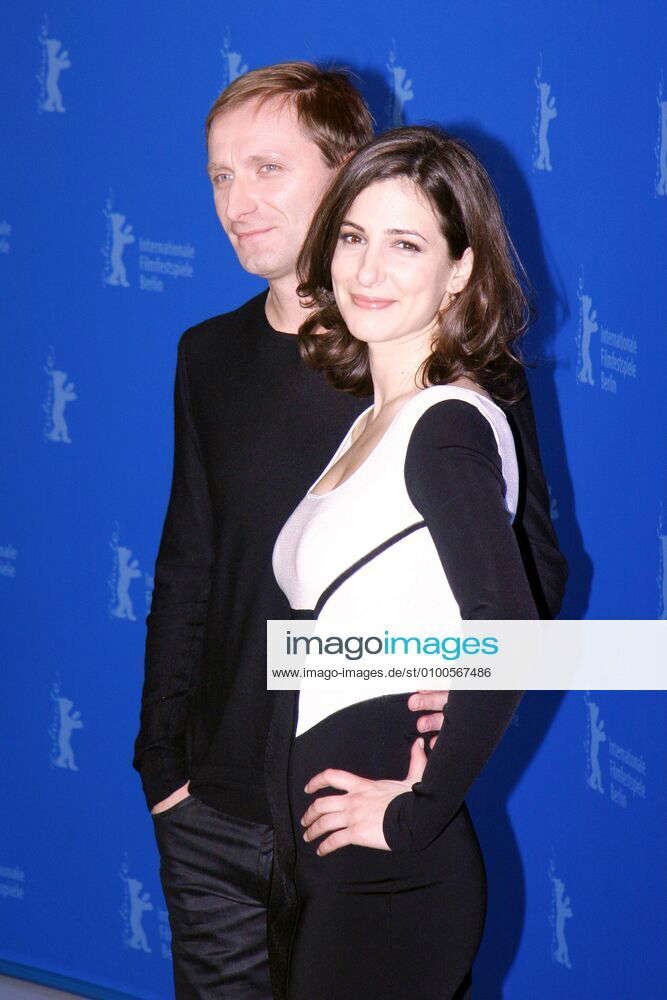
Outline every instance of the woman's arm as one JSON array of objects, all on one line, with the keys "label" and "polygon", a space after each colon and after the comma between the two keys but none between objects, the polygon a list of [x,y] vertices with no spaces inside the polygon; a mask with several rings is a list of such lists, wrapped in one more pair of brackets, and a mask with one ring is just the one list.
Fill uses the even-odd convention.
[{"label": "woman's arm", "polygon": [[[431,406],[415,425],[406,455],[405,478],[410,499],[426,521],[463,619],[535,619],[539,617],[525,573],[518,545],[504,501],[505,488],[500,457],[490,424],[474,405],[460,400],[446,400]],[[468,791],[499,742],[524,692],[514,691],[455,691],[449,693],[443,728],[421,779],[411,791],[395,796],[384,813],[383,834],[392,851],[422,850],[440,834],[458,811]]]}]

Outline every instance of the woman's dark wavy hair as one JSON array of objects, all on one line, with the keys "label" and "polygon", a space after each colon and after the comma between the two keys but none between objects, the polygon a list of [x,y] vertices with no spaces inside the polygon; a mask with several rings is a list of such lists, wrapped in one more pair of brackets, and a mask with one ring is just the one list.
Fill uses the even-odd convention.
[{"label": "woman's dark wavy hair", "polygon": [[352,337],[339,311],[332,291],[331,264],[342,223],[354,199],[373,182],[402,176],[411,180],[430,202],[454,260],[459,260],[469,245],[474,253],[473,269],[465,288],[454,296],[446,309],[438,313],[439,333],[417,375],[422,386],[448,383],[461,375],[469,376],[499,400],[514,403],[525,393],[524,362],[518,351],[518,341],[533,319],[530,284],[507,231],[493,186],[485,169],[467,145],[433,126],[408,126],[390,130],[356,152],[342,168],[317,209],[297,262],[298,294],[313,312],[300,327],[298,339],[301,355],[314,368],[324,372],[332,386],[355,395],[369,395],[372,391],[367,344]]}]

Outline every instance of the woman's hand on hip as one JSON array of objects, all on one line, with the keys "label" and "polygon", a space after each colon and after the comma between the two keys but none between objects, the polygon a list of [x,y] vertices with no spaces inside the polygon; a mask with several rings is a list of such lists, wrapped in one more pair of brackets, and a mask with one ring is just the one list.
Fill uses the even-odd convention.
[{"label": "woman's hand on hip", "polygon": [[326,769],[311,777],[304,790],[308,793],[314,793],[320,789],[330,787],[343,790],[346,794],[318,797],[308,808],[301,818],[301,824],[305,827],[304,840],[311,841],[325,834],[331,834],[317,846],[317,854],[321,856],[350,844],[386,850],[390,850],[383,834],[383,818],[388,805],[397,796],[412,789],[412,785],[421,780],[428,759],[425,752],[423,738],[419,737],[412,745],[409,770],[403,781],[386,779],[372,780],[340,769]]}]

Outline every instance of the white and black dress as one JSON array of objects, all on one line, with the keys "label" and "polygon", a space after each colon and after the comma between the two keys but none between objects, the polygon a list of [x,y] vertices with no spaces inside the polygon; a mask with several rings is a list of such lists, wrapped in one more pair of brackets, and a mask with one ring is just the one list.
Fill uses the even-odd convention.
[{"label": "white and black dress", "polygon": [[[274,740],[268,778],[286,782],[292,841],[276,845],[278,857],[294,859],[287,874],[297,887],[299,913],[289,954],[289,1000],[381,1000],[411,996],[462,1000],[469,995],[471,964],[481,939],[486,909],[486,879],[480,850],[464,797],[505,731],[523,692],[451,691],[446,708],[444,725],[421,781],[389,803],[382,827],[390,851],[348,845],[320,858],[315,854],[319,840],[303,842],[299,819],[314,797],[302,791],[308,779],[328,766],[375,779],[405,777],[418,714],[407,709],[407,695],[364,691],[324,692],[304,687],[295,699],[288,761],[282,776]],[[482,394],[458,386],[435,386],[420,391],[403,405],[368,459],[339,486],[322,495],[309,491],[281,530],[274,549],[273,569],[296,617],[315,617],[339,622],[468,619],[521,619],[538,617],[512,526],[520,486],[512,431],[501,408]],[[360,414],[317,482],[348,449]],[[276,837],[286,839],[287,821],[276,825]]]}]

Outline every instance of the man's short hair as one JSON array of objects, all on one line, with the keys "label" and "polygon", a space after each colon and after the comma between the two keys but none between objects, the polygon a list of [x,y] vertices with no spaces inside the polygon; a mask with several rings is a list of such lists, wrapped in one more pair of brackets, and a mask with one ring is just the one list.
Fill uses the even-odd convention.
[{"label": "man's short hair", "polygon": [[319,148],[327,165],[332,168],[340,166],[347,156],[373,139],[373,119],[364,98],[351,81],[349,71],[339,68],[324,69],[305,61],[276,64],[247,72],[232,82],[218,97],[209,111],[205,124],[206,140],[215,117],[226,111],[257,99],[259,106],[271,100],[292,101],[303,130]]}]

